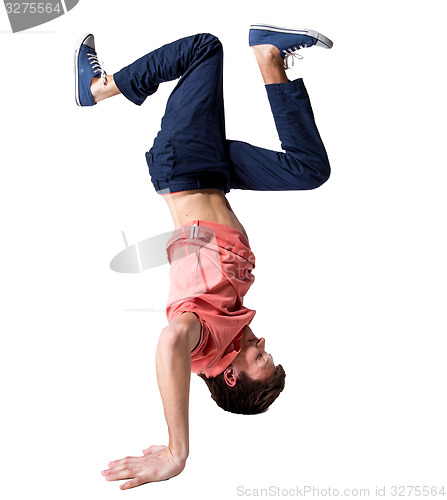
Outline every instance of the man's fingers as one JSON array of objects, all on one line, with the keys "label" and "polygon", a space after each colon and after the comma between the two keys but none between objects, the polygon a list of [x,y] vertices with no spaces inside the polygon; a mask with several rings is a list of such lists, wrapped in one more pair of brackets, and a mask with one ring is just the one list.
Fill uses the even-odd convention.
[{"label": "man's fingers", "polygon": [[111,474],[119,472],[122,470],[126,469],[128,466],[124,464],[117,464],[104,471],[103,470],[102,474],[108,476],[106,475]]},{"label": "man's fingers", "polygon": [[130,489],[141,485],[142,483],[140,479],[136,478],[135,478],[131,480],[121,485],[120,484],[120,489],[123,490]]},{"label": "man's fingers", "polygon": [[118,471],[110,472],[106,474],[106,480],[111,481],[121,480],[126,479],[131,479],[135,478],[135,474],[132,469],[128,468]]},{"label": "man's fingers", "polygon": [[125,458],[119,460],[113,461],[108,464],[109,468],[114,468],[119,467],[117,468],[122,468],[122,466],[126,466],[135,461],[138,457],[131,457],[129,456]]},{"label": "man's fingers", "polygon": [[123,459],[112,462],[109,463],[109,469],[102,471],[102,475],[106,476],[106,480],[108,475],[117,473],[128,468],[134,461],[134,457],[128,457]]}]

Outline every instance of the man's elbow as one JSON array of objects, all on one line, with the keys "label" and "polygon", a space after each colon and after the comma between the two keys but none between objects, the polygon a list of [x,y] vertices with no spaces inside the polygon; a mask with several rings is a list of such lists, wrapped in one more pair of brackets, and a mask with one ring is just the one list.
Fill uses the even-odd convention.
[{"label": "man's elbow", "polygon": [[191,351],[190,345],[197,342],[194,338],[194,332],[190,325],[182,323],[175,324],[170,324],[162,329],[159,340],[159,347],[171,350],[186,350]]},{"label": "man's elbow", "polygon": [[163,347],[175,347],[184,342],[185,338],[187,334],[186,328],[182,325],[168,325],[162,329],[159,340],[159,344],[163,345]]},{"label": "man's elbow", "polygon": [[175,348],[173,347],[184,349],[186,345],[190,353],[198,343],[201,336],[201,324],[197,316],[191,312],[185,312],[173,319],[162,331],[160,337],[159,344],[169,348]]}]

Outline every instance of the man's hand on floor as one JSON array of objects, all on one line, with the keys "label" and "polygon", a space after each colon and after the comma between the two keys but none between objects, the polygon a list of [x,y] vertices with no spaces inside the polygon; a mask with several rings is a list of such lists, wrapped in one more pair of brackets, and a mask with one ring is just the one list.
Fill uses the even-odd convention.
[{"label": "man's hand on floor", "polygon": [[143,451],[143,457],[129,457],[109,463],[109,468],[102,473],[108,481],[131,479],[119,487],[123,490],[133,488],[149,482],[163,481],[180,474],[185,467],[186,459],[180,459],[174,456],[169,448],[165,446],[152,446]]}]

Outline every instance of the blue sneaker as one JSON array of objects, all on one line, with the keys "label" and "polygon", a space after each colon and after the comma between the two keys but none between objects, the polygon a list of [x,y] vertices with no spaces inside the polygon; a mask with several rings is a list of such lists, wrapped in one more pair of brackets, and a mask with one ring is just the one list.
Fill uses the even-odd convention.
[{"label": "blue sneaker", "polygon": [[74,60],[75,74],[75,97],[76,103],[80,106],[92,106],[96,104],[90,90],[91,81],[95,77],[101,78],[103,83],[106,84],[106,73],[99,62],[97,56],[95,48],[94,37],[92,34],[84,34],[77,43]]},{"label": "blue sneaker", "polygon": [[269,25],[255,24],[250,27],[249,38],[249,45],[252,46],[264,44],[270,44],[276,46],[279,50],[282,57],[285,61],[285,68],[288,69],[288,58],[291,56],[303,58],[295,53],[300,49],[314,46],[320,46],[329,49],[333,46],[333,42],[322,34],[312,30],[295,30]]}]

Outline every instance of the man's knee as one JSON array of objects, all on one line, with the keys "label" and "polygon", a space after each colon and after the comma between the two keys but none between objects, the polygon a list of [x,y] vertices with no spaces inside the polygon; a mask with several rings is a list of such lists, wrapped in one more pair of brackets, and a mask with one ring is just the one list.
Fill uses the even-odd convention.
[{"label": "man's knee", "polygon": [[219,39],[215,35],[208,33],[202,33],[198,35],[201,45],[208,45],[212,47],[217,49],[222,50],[222,45]]},{"label": "man's knee", "polygon": [[328,160],[321,160],[315,168],[314,172],[313,179],[314,184],[311,189],[317,188],[324,184],[330,177],[331,171],[330,165]]},{"label": "man's knee", "polygon": [[329,179],[331,171],[329,161],[325,158],[313,158],[312,161],[304,162],[293,157],[293,161],[294,183],[293,180],[290,189],[299,190],[308,190],[315,189],[321,186]]}]

